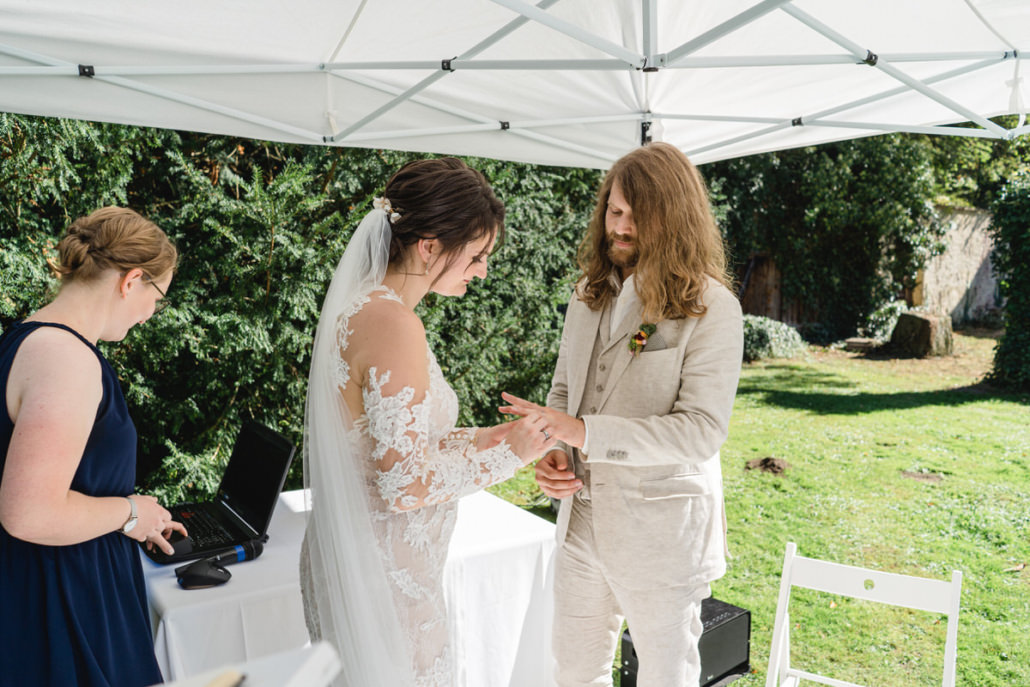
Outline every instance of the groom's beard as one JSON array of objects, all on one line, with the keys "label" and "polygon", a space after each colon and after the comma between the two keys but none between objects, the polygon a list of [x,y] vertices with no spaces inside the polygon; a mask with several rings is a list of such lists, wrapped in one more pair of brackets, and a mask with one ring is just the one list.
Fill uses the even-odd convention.
[{"label": "groom's beard", "polygon": [[[608,241],[607,254],[609,258],[616,267],[623,268],[632,268],[636,266],[639,258],[639,252],[635,241],[629,237],[615,234],[607,234]],[[631,244],[629,248],[625,248],[617,247],[614,242],[615,240]]]}]

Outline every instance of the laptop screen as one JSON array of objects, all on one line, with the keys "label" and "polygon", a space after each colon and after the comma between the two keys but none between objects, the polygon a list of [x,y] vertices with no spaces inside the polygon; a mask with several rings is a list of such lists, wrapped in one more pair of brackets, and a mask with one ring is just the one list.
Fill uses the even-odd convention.
[{"label": "laptop screen", "polygon": [[260,535],[265,534],[295,452],[293,444],[279,433],[255,422],[247,421],[242,426],[219,487],[217,498],[239,515]]}]

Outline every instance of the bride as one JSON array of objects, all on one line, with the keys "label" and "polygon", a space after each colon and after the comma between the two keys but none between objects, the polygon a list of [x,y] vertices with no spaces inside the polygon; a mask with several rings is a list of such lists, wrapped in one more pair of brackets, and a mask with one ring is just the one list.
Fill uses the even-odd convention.
[{"label": "bride", "polygon": [[312,499],[300,566],[305,615],[311,638],[329,640],[341,655],[343,670],[337,684],[367,687],[452,687],[455,681],[442,588],[442,573],[459,497],[507,479],[554,444],[538,414],[489,428],[456,428],[458,403],[427,344],[424,327],[414,308],[429,291],[445,296],[462,296],[473,279],[486,277],[488,258],[503,227],[504,209],[481,173],[452,158],[412,161],[396,172],[354,234],[338,266],[324,303],[315,339],[306,412],[304,475]]}]

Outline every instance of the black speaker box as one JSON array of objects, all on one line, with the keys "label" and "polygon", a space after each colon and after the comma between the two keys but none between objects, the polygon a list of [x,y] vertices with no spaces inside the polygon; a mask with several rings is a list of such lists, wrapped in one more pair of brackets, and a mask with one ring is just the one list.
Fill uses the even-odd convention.
[{"label": "black speaker box", "polygon": [[[726,684],[749,672],[750,631],[751,627],[749,611],[713,598],[703,599],[701,610],[703,630],[699,643],[701,666],[701,687],[715,687]],[[623,633],[621,650],[622,664],[621,687],[637,687],[638,661],[629,629]]]}]

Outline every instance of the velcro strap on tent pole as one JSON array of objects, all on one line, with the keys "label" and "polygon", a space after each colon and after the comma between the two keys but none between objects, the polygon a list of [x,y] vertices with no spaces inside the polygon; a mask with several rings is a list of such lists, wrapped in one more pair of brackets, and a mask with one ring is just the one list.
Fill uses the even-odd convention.
[{"label": "velcro strap on tent pole", "polygon": [[1011,88],[1009,106],[1010,111],[1019,115],[1019,119],[1016,128],[1020,128],[1024,125],[1026,118],[1026,108],[1023,99],[1021,86],[1023,80],[1019,73],[1020,69],[1020,61],[1018,57],[1018,51],[1013,50],[1013,54],[1015,58],[1015,62],[1013,78],[1004,83]]}]

